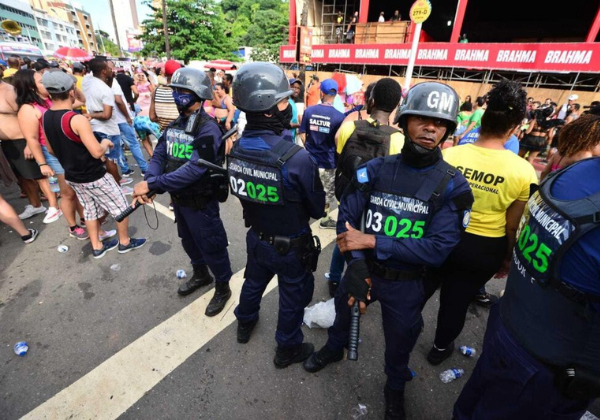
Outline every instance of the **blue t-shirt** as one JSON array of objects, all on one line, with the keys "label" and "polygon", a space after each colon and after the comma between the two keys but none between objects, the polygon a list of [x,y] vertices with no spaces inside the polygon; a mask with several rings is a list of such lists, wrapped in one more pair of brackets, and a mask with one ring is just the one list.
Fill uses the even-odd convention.
[{"label": "blue t-shirt", "polygon": [[335,136],[338,130],[345,118],[344,114],[338,111],[330,104],[317,104],[306,109],[303,116],[300,128],[300,133],[306,133],[305,148],[313,157],[316,161],[319,168],[332,169],[336,167],[336,154]]},{"label": "blue t-shirt", "polygon": [[[600,296],[600,227],[596,227],[581,238],[571,247],[565,255],[563,260],[560,274],[562,281],[572,285],[579,290]],[[551,192],[555,198],[563,200],[577,200],[594,194],[600,191],[600,158],[593,158],[567,169],[555,182]]]},{"label": "blue t-shirt", "polygon": [[[296,143],[296,129],[286,129],[282,132],[282,136],[284,139],[293,143]],[[291,106],[292,112],[292,116],[291,123],[297,124],[298,122],[298,113],[297,108],[294,101],[290,98],[289,97],[288,101],[290,108]]]},{"label": "blue t-shirt", "polygon": [[[480,127],[477,127],[468,132],[459,142],[458,145],[471,144],[475,142],[478,138],[480,134]],[[511,137],[505,142],[504,147],[507,150],[509,150],[518,155],[519,149],[519,143],[518,139],[515,135],[511,135]]]}]

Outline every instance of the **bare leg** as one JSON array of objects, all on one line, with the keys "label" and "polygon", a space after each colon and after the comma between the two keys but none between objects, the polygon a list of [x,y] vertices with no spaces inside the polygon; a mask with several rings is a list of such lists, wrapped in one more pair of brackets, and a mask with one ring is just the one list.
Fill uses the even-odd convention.
[{"label": "bare leg", "polygon": [[530,151],[529,156],[528,154],[527,160],[528,162],[533,163],[534,160],[540,152],[538,151]]},{"label": "bare leg", "polygon": [[101,250],[103,247],[103,245],[99,239],[99,222],[96,218],[96,220],[86,220],[86,226],[92,246],[94,250]]},{"label": "bare leg", "polygon": [[26,195],[29,201],[32,206],[37,208],[41,206],[41,202],[39,194],[39,187],[37,183],[33,180],[28,179],[20,178],[20,184],[23,191]]},{"label": "bare leg", "polygon": [[58,201],[56,195],[50,188],[49,182],[47,178],[42,178],[37,180],[37,182],[41,190],[48,199],[48,203],[49,207],[53,207],[58,209]]},{"label": "bare leg", "polygon": [[129,235],[128,234],[128,217],[121,222],[117,222],[117,231],[119,239],[120,244],[125,246],[129,245],[130,239]]},{"label": "bare leg", "polygon": [[74,191],[66,181],[64,175],[60,174],[62,175],[57,175],[59,185],[61,194],[61,199],[60,203],[61,209],[69,227],[77,226],[76,212],[78,201],[76,195]]},{"label": "bare leg", "polygon": [[151,142],[148,136],[146,138],[142,140],[142,145],[149,156],[151,158],[153,155],[153,151]]},{"label": "bare leg", "polygon": [[120,185],[121,177],[119,173],[119,169],[117,163],[109,159],[107,159],[105,163],[106,163],[106,167],[107,171],[111,174],[117,183],[119,185]]},{"label": "bare leg", "polygon": [[518,155],[523,158],[525,158],[526,154],[527,154],[528,150],[523,148],[520,148],[519,151]]},{"label": "bare leg", "polygon": [[21,236],[25,236],[30,234],[29,230],[25,227],[23,223],[11,205],[0,195],[0,221],[8,225],[16,231]]}]

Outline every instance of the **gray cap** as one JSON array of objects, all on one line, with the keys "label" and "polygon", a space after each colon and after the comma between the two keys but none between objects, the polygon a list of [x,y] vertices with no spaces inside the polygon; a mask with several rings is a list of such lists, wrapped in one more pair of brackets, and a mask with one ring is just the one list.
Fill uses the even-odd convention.
[{"label": "gray cap", "polygon": [[84,69],[84,65],[82,63],[78,62],[74,62],[72,65],[72,66],[74,70],[78,70],[83,71]]},{"label": "gray cap", "polygon": [[49,93],[60,93],[68,91],[73,87],[77,80],[75,77],[59,69],[55,69],[57,70],[46,71],[42,77],[42,83]]}]

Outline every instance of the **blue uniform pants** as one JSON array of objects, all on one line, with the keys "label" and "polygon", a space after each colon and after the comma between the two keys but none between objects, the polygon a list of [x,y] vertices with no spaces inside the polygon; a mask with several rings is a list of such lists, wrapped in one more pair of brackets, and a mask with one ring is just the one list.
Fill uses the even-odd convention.
[{"label": "blue uniform pants", "polygon": [[219,214],[219,205],[217,200],[211,200],[205,209],[198,210],[173,203],[174,211],[177,223],[178,233],[184,249],[190,258],[192,265],[208,265],[215,277],[216,282],[228,282],[232,275],[231,267],[227,249],[228,243],[226,232]]},{"label": "blue uniform pants", "polygon": [[329,277],[329,281],[334,282],[340,282],[342,277],[343,272],[345,263],[344,257],[340,251],[338,246],[335,243],[332,255],[330,266]]},{"label": "blue uniform pants", "polygon": [[274,276],[278,275],[279,297],[279,311],[277,327],[275,338],[280,347],[288,347],[303,343],[303,335],[301,327],[303,321],[304,309],[311,301],[314,289],[314,276],[300,261],[295,248],[291,248],[289,252],[285,255],[278,254],[272,245],[259,239],[256,233],[251,228],[247,235],[247,263],[244,275],[245,279],[241,292],[239,304],[234,311],[238,320],[243,323],[249,323],[258,318],[262,296],[268,284]]},{"label": "blue uniform pants", "polygon": [[454,407],[454,420],[495,420],[516,419],[539,420],[580,420],[591,401],[578,401],[565,398],[554,385],[554,373],[523,349],[504,325],[499,314],[499,305],[494,305],[491,309],[484,341],[483,351],[471,376],[462,391]]},{"label": "blue uniform pants", "polygon": [[[406,383],[411,377],[408,367],[409,358],[418,338],[423,323],[421,312],[424,296],[423,284],[422,279],[396,281],[386,280],[374,275],[372,275],[371,303],[379,300],[382,310],[382,319],[385,341],[385,372],[388,378],[387,382],[389,387],[394,390],[403,391]],[[336,318],[333,326],[328,329],[329,338],[327,344],[330,349],[338,350],[347,346],[349,337],[350,315],[350,309],[348,305],[348,294],[346,286],[346,276],[344,276],[336,293],[335,298]]]}]

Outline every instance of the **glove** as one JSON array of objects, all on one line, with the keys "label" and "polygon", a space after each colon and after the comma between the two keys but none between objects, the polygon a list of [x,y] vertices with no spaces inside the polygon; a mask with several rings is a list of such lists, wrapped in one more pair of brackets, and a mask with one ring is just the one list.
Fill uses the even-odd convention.
[{"label": "glove", "polygon": [[367,301],[367,297],[370,287],[366,280],[366,279],[371,277],[365,260],[357,260],[350,265],[347,270],[347,274],[346,278],[348,294],[360,301],[365,302]]}]

